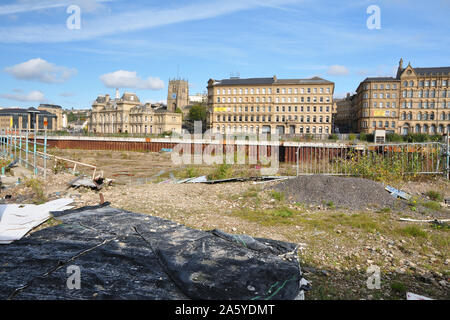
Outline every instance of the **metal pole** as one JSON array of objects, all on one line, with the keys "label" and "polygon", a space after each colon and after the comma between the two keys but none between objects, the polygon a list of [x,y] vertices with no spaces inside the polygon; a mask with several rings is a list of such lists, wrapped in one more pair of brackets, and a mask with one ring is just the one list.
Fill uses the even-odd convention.
[{"label": "metal pole", "polygon": [[447,179],[450,179],[450,132],[447,132]]},{"label": "metal pole", "polygon": [[18,159],[17,158],[17,128],[15,125],[14,130],[14,160]]},{"label": "metal pole", "polygon": [[35,124],[34,141],[34,147],[33,160],[34,176],[36,176],[38,172],[37,173],[36,160],[36,150],[37,152],[36,147],[37,147],[36,142],[37,131],[36,124]]},{"label": "metal pole", "polygon": [[26,135],[26,161],[25,165],[28,170],[29,151],[29,131],[27,128]]},{"label": "metal pole", "polygon": [[19,145],[19,164],[22,165],[22,131],[20,131],[20,135],[19,140],[20,138]]},{"label": "metal pole", "polygon": [[46,180],[46,176],[47,172],[46,173],[47,165],[47,126],[45,126],[44,139],[44,180]]}]

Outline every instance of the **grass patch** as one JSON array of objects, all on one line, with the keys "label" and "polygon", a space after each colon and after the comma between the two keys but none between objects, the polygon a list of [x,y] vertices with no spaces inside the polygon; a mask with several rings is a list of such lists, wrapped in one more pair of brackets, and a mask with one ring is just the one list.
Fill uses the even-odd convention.
[{"label": "grass patch", "polygon": [[25,181],[25,186],[31,188],[34,194],[33,202],[38,205],[47,202],[47,197],[46,197],[43,189],[43,185],[42,181],[39,180],[34,178],[32,178]]},{"label": "grass patch", "polygon": [[407,290],[406,285],[400,282],[396,281],[391,283],[391,290],[395,292],[396,293],[401,294],[405,294]]},{"label": "grass patch", "polygon": [[270,196],[274,199],[280,202],[284,201],[285,197],[285,194],[284,193],[273,190],[270,192]]},{"label": "grass patch", "polygon": [[233,174],[233,169],[231,165],[227,164],[221,164],[210,174],[208,176],[208,180],[220,180],[232,178]]},{"label": "grass patch", "polygon": [[417,226],[406,226],[408,227],[400,228],[398,231],[400,235],[407,236],[417,238],[427,238],[427,233],[421,228]]},{"label": "grass patch", "polygon": [[296,223],[297,219],[296,219],[298,212],[285,207],[273,209],[267,210],[252,210],[244,208],[234,211],[234,215],[238,217],[252,222],[256,222],[264,226],[288,225],[292,225]]},{"label": "grass patch", "polygon": [[333,209],[335,208],[335,205],[333,201],[330,201],[325,204],[330,208]]},{"label": "grass patch", "polygon": [[441,210],[441,206],[440,203],[439,203],[435,201],[427,201],[429,202],[424,202],[422,205],[427,208],[435,211],[439,211]]},{"label": "grass patch", "polygon": [[202,175],[198,167],[188,167],[178,175],[177,176],[181,179],[193,178],[198,177]]},{"label": "grass patch", "polygon": [[436,191],[431,190],[427,192],[426,195],[427,196],[433,201],[442,202],[443,200],[443,194],[437,191]]}]

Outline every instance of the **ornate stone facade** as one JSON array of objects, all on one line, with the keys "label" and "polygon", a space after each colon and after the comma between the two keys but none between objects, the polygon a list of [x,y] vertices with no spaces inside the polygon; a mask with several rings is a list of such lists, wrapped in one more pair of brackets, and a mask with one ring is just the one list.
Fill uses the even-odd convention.
[{"label": "ornate stone facade", "polygon": [[89,131],[95,133],[104,133],[108,134],[117,133],[150,134],[160,134],[166,132],[172,132],[181,133],[182,125],[182,115],[180,114],[169,112],[163,107],[149,104],[142,105],[138,97],[133,93],[124,93],[121,98],[111,99],[110,95],[99,96],[93,104],[89,126]]},{"label": "ornate stone facade", "polygon": [[372,133],[376,129],[384,129],[388,132],[393,132],[404,135],[411,133],[442,134],[450,133],[450,67],[422,68],[413,68],[410,63],[406,68],[403,68],[403,60],[400,60],[398,71],[396,77],[385,77],[367,78],[358,86],[355,102],[355,113],[358,132]]}]

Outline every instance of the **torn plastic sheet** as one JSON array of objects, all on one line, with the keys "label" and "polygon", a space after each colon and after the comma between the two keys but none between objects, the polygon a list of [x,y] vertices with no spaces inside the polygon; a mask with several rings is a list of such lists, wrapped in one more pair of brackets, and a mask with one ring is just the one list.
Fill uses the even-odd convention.
[{"label": "torn plastic sheet", "polygon": [[67,206],[73,202],[73,199],[59,199],[44,204],[38,205],[4,204],[0,205],[0,245],[9,244],[14,241],[18,240],[25,236],[29,231],[43,223],[47,220],[51,218],[50,212],[63,210],[68,208]]},{"label": "torn plastic sheet", "polygon": [[[239,242],[233,236],[217,230],[208,232],[191,229],[173,222],[154,217],[124,211],[105,205],[58,213],[54,213],[63,224],[40,231],[8,246],[0,246],[2,270],[0,274],[0,299],[203,299],[207,300],[302,299],[307,281],[303,279],[294,244],[265,239],[255,239],[245,236],[238,236]],[[66,270],[70,264],[81,268],[81,290],[69,290],[66,285],[67,277]]]},{"label": "torn plastic sheet", "polygon": [[193,183],[216,184],[226,183],[237,182],[246,182],[253,181],[258,182],[256,181],[263,182],[281,180],[289,179],[291,177],[273,176],[248,177],[234,178],[218,180],[209,180],[208,181],[207,176],[201,176],[201,177],[185,179],[177,182],[178,184],[187,183]]}]

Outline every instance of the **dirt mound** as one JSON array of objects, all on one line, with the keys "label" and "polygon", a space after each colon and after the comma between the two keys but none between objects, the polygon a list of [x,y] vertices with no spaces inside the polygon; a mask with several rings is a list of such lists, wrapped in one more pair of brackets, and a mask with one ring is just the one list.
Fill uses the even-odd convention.
[{"label": "dirt mound", "polygon": [[356,209],[393,207],[398,201],[387,192],[382,184],[367,179],[348,177],[322,176],[302,176],[284,181],[274,187],[275,190],[283,192],[289,200],[302,203],[317,204],[329,204],[333,203],[334,206],[352,209]]}]

